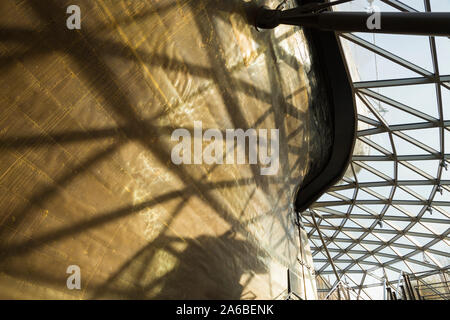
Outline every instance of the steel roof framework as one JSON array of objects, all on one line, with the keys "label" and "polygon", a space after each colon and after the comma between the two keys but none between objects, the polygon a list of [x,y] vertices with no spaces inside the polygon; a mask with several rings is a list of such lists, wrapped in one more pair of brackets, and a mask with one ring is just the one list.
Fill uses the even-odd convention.
[{"label": "steel roof framework", "polygon": [[[443,178],[450,161],[450,150],[445,149],[445,139],[450,139],[450,120],[444,118],[444,108],[442,90],[450,89],[450,75],[440,75],[435,37],[429,37],[429,45],[433,68],[431,72],[353,34],[338,34],[339,38],[351,42],[415,73],[418,77],[369,81],[355,81],[352,85],[355,96],[371,113],[370,117],[358,111],[358,121],[370,127],[358,131],[358,140],[376,151],[378,155],[354,155],[350,165],[352,175],[345,177],[303,214],[304,225],[309,237],[317,274],[328,275],[333,279],[332,287],[340,280],[334,277],[334,266],[338,273],[351,281],[350,287],[358,291],[358,297],[373,298],[367,289],[382,286],[385,278],[388,285],[395,283],[400,272],[419,272],[418,268],[438,272],[447,268],[450,255],[449,249],[450,217],[450,180]],[[416,84],[434,84],[438,118],[376,92],[375,88],[418,85]],[[391,125],[376,107],[376,103],[383,103],[415,117],[421,121]],[[408,130],[438,129],[439,150],[409,135]],[[413,161],[439,161],[435,176],[418,167]],[[422,152],[404,155],[397,152],[398,138]],[[400,1],[380,0],[394,8],[403,11],[417,11]],[[372,165],[376,161],[390,161],[393,165],[393,175]],[[371,137],[378,134],[387,134],[391,151],[374,141]],[[333,261],[332,265],[326,255],[312,215],[316,217],[317,223]],[[415,179],[400,180],[398,173],[404,167],[414,173]],[[367,171],[375,177],[372,181],[358,181],[358,169]],[[430,186],[431,190],[429,196],[419,193],[414,187]],[[437,193],[448,193],[448,201],[435,200]],[[391,187],[388,195],[379,193],[379,187]],[[424,0],[425,11],[431,11],[430,0]],[[445,228],[441,233],[432,227],[437,224]],[[408,206],[420,206],[420,210],[413,212]],[[375,280],[370,283],[365,282],[368,276]],[[358,196],[364,192],[364,197]]]}]

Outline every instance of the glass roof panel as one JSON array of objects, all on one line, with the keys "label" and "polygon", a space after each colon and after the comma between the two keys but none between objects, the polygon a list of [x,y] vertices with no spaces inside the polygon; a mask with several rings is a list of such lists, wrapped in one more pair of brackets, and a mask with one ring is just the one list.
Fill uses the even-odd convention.
[{"label": "glass roof panel", "polygon": [[[432,72],[433,70],[433,66],[432,62],[431,51],[429,48],[429,41],[428,37],[422,36],[394,35],[392,34],[375,34],[374,37],[375,41],[370,41],[374,44],[404,59]],[[399,47],[398,42],[401,41],[403,45]]]},{"label": "glass roof panel", "polygon": [[[399,272],[423,272],[449,266],[450,258],[450,91],[450,82],[439,82],[439,78],[450,75],[450,39],[443,37],[435,37],[436,48],[432,48],[432,41],[427,37],[360,33],[340,35],[343,53],[353,82],[358,84],[355,97],[358,114],[358,138],[354,155],[386,156],[386,161],[352,161],[351,165],[357,174],[355,178],[351,169],[337,185],[348,185],[352,180],[359,183],[346,189],[337,190],[334,195],[323,196],[319,201],[338,201],[336,195],[352,201],[356,201],[355,205],[330,206],[325,210],[332,209],[346,214],[348,209],[349,219],[340,231],[321,229],[324,234],[334,234],[329,248],[345,248],[346,253],[333,252],[339,268],[351,271],[346,274],[350,287],[360,285],[365,271],[370,271],[364,282],[360,298],[377,299],[383,298],[382,279],[385,274],[389,281],[398,281]],[[369,88],[359,82],[369,80],[374,81],[386,79],[419,78],[424,76],[397,64],[401,61],[397,57],[412,63],[430,74],[437,73],[436,77],[424,84],[410,84],[398,83],[394,86],[375,86]],[[364,11],[369,5],[368,0],[356,0],[336,6],[335,11]],[[432,11],[450,12],[450,1],[430,0]],[[373,4],[383,11],[398,11],[389,0],[374,0]],[[387,59],[363,47],[367,42],[393,54]],[[413,10],[424,11],[425,7],[423,0],[402,1]],[[324,271],[332,284],[336,281],[330,263]],[[317,247],[312,247],[314,259],[326,259]],[[375,132],[368,130],[375,128],[368,119],[378,121],[383,129]],[[373,112],[378,113],[388,126],[383,126]],[[344,218],[330,222],[335,226],[340,226]],[[437,51],[437,60],[433,61],[431,48]],[[314,209],[320,211],[320,207],[317,202]]]},{"label": "glass roof panel", "polygon": [[448,58],[448,53],[450,50],[450,44],[447,39],[438,37],[436,40],[436,44],[437,50],[438,60],[441,74],[450,74],[450,61]]},{"label": "glass roof panel", "polygon": [[[432,116],[438,119],[438,112],[436,95],[435,84],[420,84],[418,85],[399,86],[379,88],[380,94],[417,110]],[[424,100],[423,97],[428,97]]]}]

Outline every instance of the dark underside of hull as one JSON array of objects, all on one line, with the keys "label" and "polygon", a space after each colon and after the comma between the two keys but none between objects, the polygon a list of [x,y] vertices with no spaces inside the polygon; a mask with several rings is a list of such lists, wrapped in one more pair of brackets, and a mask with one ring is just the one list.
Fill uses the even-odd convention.
[{"label": "dark underside of hull", "polygon": [[[304,28],[303,30],[310,46],[311,54],[314,58],[314,66],[318,85],[314,93],[316,97],[311,104],[311,109],[316,122],[320,124],[324,134],[316,137],[314,141],[318,141],[322,145],[326,145],[325,149],[315,153],[318,161],[312,164],[301,185],[295,201],[296,212],[303,212],[323,194],[330,187],[339,181],[343,176],[349,164],[355,143],[356,135],[357,113],[349,77],[344,61],[344,57],[337,39],[333,32]],[[326,1],[296,0],[298,5],[322,2]],[[326,97],[328,102],[324,103],[320,97]],[[324,126],[330,126],[332,130],[325,130]]]},{"label": "dark underside of hull", "polygon": [[[338,42],[334,33],[323,31],[308,29],[304,31],[309,42],[312,54],[314,56],[316,76],[318,85],[315,89],[316,98],[311,105],[316,124],[320,123],[319,131],[325,134],[317,137],[313,140],[330,147],[315,153],[316,157],[302,183],[297,194],[295,205],[297,211],[301,212],[305,210],[323,194],[330,187],[339,181],[343,176],[349,164],[353,150],[356,136],[356,110],[351,86]],[[328,100],[326,104],[323,100],[323,96]],[[330,126],[331,130],[324,128]]]}]

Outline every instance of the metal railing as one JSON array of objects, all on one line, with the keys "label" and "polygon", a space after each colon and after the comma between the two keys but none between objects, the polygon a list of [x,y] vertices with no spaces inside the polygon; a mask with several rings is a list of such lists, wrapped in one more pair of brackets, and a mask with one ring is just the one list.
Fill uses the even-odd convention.
[{"label": "metal railing", "polygon": [[392,284],[386,287],[386,295],[388,300],[450,300],[450,290],[449,275],[450,269],[449,267],[437,271],[425,272],[411,274],[401,273],[396,289]]}]

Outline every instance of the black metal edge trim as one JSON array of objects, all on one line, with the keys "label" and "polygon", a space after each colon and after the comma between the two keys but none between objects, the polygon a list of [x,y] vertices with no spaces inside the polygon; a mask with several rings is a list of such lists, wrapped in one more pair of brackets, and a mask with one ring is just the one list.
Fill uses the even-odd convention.
[{"label": "black metal edge trim", "polygon": [[298,212],[302,212],[306,210],[325,193],[328,189],[342,179],[346,171],[351,160],[356,139],[357,121],[357,116],[356,105],[350,81],[340,48],[337,37],[334,32],[328,32],[309,29],[305,29],[305,32],[309,33],[309,44],[315,47],[317,55],[316,59],[323,77],[327,92],[331,92],[329,105],[334,115],[334,132],[332,152],[327,164],[319,174],[306,185],[300,185],[295,198],[295,208]]}]

